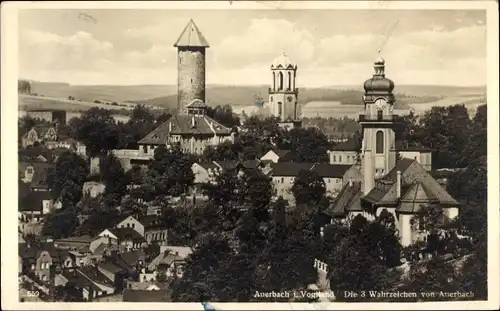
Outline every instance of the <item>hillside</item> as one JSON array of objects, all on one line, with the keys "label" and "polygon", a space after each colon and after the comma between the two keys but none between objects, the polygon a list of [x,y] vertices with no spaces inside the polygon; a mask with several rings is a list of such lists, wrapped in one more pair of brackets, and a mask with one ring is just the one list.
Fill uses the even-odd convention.
[{"label": "hillside", "polygon": [[[92,106],[102,106],[94,103],[95,100],[119,102],[119,106],[107,104],[102,107],[109,109],[122,109],[127,101],[165,109],[175,109],[177,105],[177,87],[173,85],[139,85],[135,86],[95,85],[71,85],[63,83],[49,83],[32,81],[32,92],[44,97],[26,96],[20,99],[19,105],[24,109],[49,108],[67,109],[71,111],[83,111]],[[396,109],[407,109],[411,107],[416,111],[423,111],[434,105],[449,105],[467,102],[478,102],[478,98],[485,97],[486,87],[425,86],[421,85],[397,85],[395,90],[396,96]],[[357,106],[363,105],[362,100],[363,93],[362,86],[335,86],[323,88],[299,88],[299,103],[303,108],[305,115],[311,116],[325,113],[329,115],[349,115],[358,111]],[[230,104],[235,111],[250,110],[255,104],[258,98],[262,98],[263,102],[268,102],[268,85],[244,86],[211,85],[207,86],[207,103],[211,106]],[[73,101],[68,100],[69,96],[75,97]]]},{"label": "hillside", "polygon": [[117,101],[115,102],[128,101],[134,101],[148,98],[152,98],[162,96],[168,96],[177,92],[177,86],[171,85],[146,85],[128,86],[106,85],[72,85],[64,83],[57,83],[32,81],[32,93],[42,95],[46,97],[63,98],[67,98],[71,96],[78,100],[93,102],[96,100]]}]

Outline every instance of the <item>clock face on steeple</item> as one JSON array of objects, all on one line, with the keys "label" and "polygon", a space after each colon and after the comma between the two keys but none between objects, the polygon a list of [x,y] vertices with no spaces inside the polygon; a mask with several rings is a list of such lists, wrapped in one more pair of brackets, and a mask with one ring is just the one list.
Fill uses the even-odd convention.
[{"label": "clock face on steeple", "polygon": [[288,96],[287,99],[290,103],[293,99],[293,97],[292,96]]},{"label": "clock face on steeple", "polygon": [[386,101],[384,99],[380,98],[375,101],[375,106],[379,109],[384,109],[386,105]]}]

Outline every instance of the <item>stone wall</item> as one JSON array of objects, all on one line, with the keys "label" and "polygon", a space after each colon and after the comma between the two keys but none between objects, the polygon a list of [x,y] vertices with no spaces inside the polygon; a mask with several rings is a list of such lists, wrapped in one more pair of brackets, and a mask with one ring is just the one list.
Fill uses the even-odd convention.
[{"label": "stone wall", "polygon": [[194,99],[199,99],[205,102],[205,49],[203,48],[196,49],[192,48],[180,48],[178,54],[178,107],[182,112],[186,106]]}]

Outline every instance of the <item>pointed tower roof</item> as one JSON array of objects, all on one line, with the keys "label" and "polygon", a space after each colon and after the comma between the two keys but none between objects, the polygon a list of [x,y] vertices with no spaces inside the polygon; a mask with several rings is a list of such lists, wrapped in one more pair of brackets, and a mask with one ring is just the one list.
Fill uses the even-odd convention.
[{"label": "pointed tower roof", "polygon": [[201,47],[208,48],[209,44],[204,36],[198,28],[192,19],[190,20],[174,45],[174,47]]}]

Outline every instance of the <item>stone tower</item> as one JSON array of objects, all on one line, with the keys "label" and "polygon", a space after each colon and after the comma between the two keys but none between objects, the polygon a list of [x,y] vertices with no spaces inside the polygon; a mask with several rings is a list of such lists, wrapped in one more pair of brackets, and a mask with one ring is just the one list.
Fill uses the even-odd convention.
[{"label": "stone tower", "polygon": [[187,114],[186,106],[194,100],[197,99],[205,102],[205,58],[206,48],[209,48],[209,44],[192,19],[191,19],[183,31],[174,45],[178,50],[178,109],[180,114]]},{"label": "stone tower", "polygon": [[393,81],[385,77],[385,61],[380,57],[374,62],[374,72],[373,77],[365,81],[364,86],[365,93],[363,97],[364,105],[364,114],[359,116],[359,121],[363,129],[363,144],[362,148],[363,156],[364,194],[366,194],[372,190],[376,179],[381,177],[388,173],[395,165],[396,159],[395,132],[396,120],[393,114],[393,107],[395,100],[393,93],[394,85]]},{"label": "stone tower", "polygon": [[296,86],[296,81],[297,65],[284,53],[274,60],[271,66],[272,82],[269,91],[269,100],[270,114],[279,118],[281,122],[292,123],[297,122],[299,117],[298,106],[298,89]]}]

